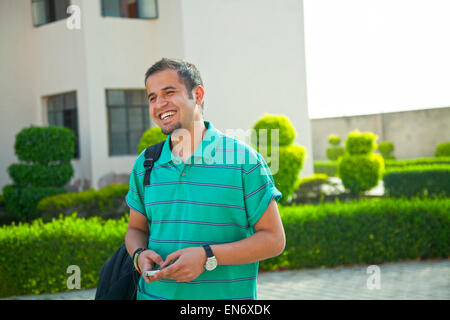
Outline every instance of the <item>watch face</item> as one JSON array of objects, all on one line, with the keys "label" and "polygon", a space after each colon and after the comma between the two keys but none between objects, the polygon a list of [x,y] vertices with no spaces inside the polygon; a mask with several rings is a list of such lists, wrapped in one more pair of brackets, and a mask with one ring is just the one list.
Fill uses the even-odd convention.
[{"label": "watch face", "polygon": [[217,259],[216,261],[215,257],[210,257],[212,258],[208,258],[206,262],[205,268],[207,271],[211,271],[215,269],[217,265]]}]

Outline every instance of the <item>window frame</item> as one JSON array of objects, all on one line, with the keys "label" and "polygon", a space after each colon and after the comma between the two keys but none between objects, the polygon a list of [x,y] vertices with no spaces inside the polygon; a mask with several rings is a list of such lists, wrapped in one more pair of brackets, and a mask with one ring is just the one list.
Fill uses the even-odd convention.
[{"label": "window frame", "polygon": [[[46,25],[63,20],[67,19],[70,15],[71,14],[67,13],[67,9],[71,4],[72,6],[72,0],[65,0],[63,1],[67,1],[67,6],[65,12],[65,17],[56,18],[56,1],[62,1],[60,0],[31,0],[31,15],[33,27],[40,27]],[[34,3],[39,3],[37,2],[41,2],[45,3],[48,8],[49,12],[48,13],[48,21],[42,23],[36,24],[34,20],[35,15],[34,8]]]},{"label": "window frame", "polygon": [[[155,10],[156,12],[155,17],[135,17],[123,16],[122,13],[123,15],[122,9],[120,13],[122,15],[118,16],[115,16],[105,15],[104,8],[104,1],[106,0],[100,0],[100,6],[101,16],[104,18],[118,18],[146,20],[154,20],[159,19],[159,9],[158,0],[153,0],[155,3]],[[139,15],[139,12],[137,8],[137,15]],[[138,1],[140,0],[136,0],[136,2]],[[121,1],[123,0],[118,0]]]},{"label": "window frame", "polygon": [[[50,123],[51,115],[55,115],[57,113],[62,113],[63,117],[63,124],[65,121],[64,112],[68,110],[72,111],[70,123],[72,127],[68,127],[64,125],[61,127],[69,128],[74,132],[75,138],[75,146],[74,159],[77,160],[81,159],[81,155],[79,133],[78,109],[77,96],[77,91],[70,91],[62,93],[51,95],[45,97],[46,101],[47,113],[47,122],[48,126],[59,126]],[[55,98],[62,98],[62,107],[58,110],[51,110],[50,100]],[[73,107],[68,102],[69,96],[73,96]]]},{"label": "window frame", "polygon": [[[143,93],[143,97],[145,97],[145,89],[105,89],[106,108],[108,132],[108,157],[125,156],[132,156],[137,155],[137,150],[138,144],[134,149],[131,144],[131,133],[139,131],[129,127],[129,111],[131,108],[140,109],[142,114],[142,130],[141,137],[144,132],[153,126],[152,122],[149,115],[148,104],[144,103],[146,99],[143,99],[143,104],[132,104],[127,96],[127,92],[136,91],[140,91]],[[121,153],[113,152],[113,148],[112,135],[113,133],[111,119],[111,109],[125,109],[125,124],[126,146],[126,153]],[[120,91],[124,92],[124,105],[116,104],[110,104],[109,97],[108,93],[111,91]]]}]

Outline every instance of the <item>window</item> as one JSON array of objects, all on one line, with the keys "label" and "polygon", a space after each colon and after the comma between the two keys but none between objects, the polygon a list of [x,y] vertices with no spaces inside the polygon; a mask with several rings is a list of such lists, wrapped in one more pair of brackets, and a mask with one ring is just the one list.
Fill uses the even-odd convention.
[{"label": "window", "polygon": [[34,26],[38,26],[46,24],[55,21],[67,18],[69,15],[67,12],[67,7],[70,6],[70,0],[32,0],[32,12],[33,22]]},{"label": "window", "polygon": [[102,0],[102,15],[105,16],[117,17],[134,18],[150,19],[154,19],[158,17],[158,13],[157,0]]},{"label": "window", "polygon": [[78,125],[77,107],[76,96],[76,92],[69,93],[48,97],[47,103],[48,109],[48,124],[51,126],[60,126],[68,128],[73,130],[76,138],[75,147],[75,158],[78,159],[80,158],[79,144]]},{"label": "window", "polygon": [[150,126],[150,120],[145,90],[107,90],[106,92],[108,115],[109,137],[109,155],[133,155],[137,154],[138,145],[143,134]]}]

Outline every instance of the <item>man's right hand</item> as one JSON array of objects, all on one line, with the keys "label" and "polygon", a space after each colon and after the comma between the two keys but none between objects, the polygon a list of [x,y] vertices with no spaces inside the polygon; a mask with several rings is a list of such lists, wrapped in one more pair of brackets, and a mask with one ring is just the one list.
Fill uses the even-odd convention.
[{"label": "man's right hand", "polygon": [[163,260],[155,251],[149,249],[140,253],[138,257],[137,263],[142,273],[142,276],[147,283],[149,283],[153,281],[152,277],[144,276],[144,271],[151,270],[153,270],[154,266],[155,263],[159,265],[162,265],[164,261]]}]

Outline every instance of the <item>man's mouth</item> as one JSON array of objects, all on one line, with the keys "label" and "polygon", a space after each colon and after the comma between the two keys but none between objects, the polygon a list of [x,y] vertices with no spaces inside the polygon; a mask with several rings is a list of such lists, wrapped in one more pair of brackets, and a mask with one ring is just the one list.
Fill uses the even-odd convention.
[{"label": "man's mouth", "polygon": [[168,122],[173,118],[176,113],[176,111],[172,110],[168,111],[167,111],[161,114],[159,117],[164,123],[167,122]]}]

